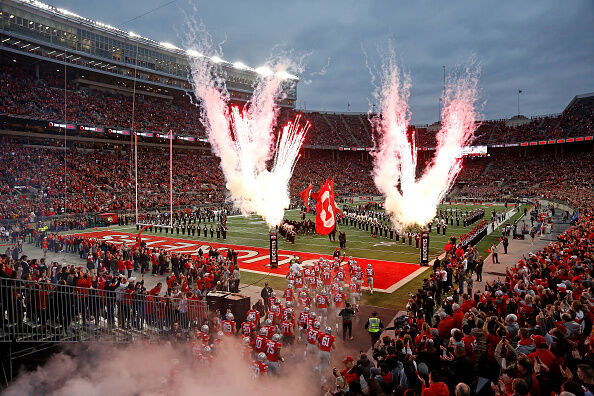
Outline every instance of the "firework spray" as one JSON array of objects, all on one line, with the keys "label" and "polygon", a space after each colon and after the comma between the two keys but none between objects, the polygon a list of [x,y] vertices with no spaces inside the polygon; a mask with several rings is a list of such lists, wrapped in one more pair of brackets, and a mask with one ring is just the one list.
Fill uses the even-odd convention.
[{"label": "firework spray", "polygon": [[377,137],[376,141],[377,151],[374,155],[373,181],[385,198],[385,209],[389,214],[395,228],[401,230],[411,226],[425,226],[435,217],[437,206],[451,187],[461,169],[461,149],[472,140],[476,125],[477,116],[475,106],[478,96],[478,68],[474,62],[468,67],[450,75],[446,83],[441,128],[437,135],[437,144],[435,156],[425,169],[420,178],[416,178],[417,158],[417,151],[414,141],[414,134],[409,138],[407,133],[410,116],[408,101],[410,89],[410,79],[401,72],[393,54],[383,66],[382,73],[382,83],[374,93],[380,104],[379,108],[381,116],[374,116],[371,121]]}]

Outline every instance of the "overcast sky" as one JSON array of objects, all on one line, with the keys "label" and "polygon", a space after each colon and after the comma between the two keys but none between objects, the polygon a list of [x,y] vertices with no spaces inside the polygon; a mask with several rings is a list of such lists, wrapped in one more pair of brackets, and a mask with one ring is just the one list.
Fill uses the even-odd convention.
[{"label": "overcast sky", "polygon": [[[292,0],[202,1],[194,0],[199,16],[216,42],[226,40],[223,48],[225,60],[238,61],[256,67],[264,63],[276,46],[292,49],[298,54],[312,53],[305,60],[305,68],[298,90],[298,106],[316,110],[345,111],[349,102],[351,111],[368,111],[372,95],[371,77],[365,65],[364,50],[377,62],[377,48],[386,48],[388,41],[392,41],[401,62],[412,78],[411,105],[413,123],[430,123],[438,120],[438,100],[441,90],[444,64],[447,70],[466,61],[473,53],[482,64],[481,86],[484,118],[491,119],[509,117],[517,113],[517,90],[522,88],[521,113],[527,116],[561,112],[574,95],[594,91],[594,0],[548,1],[476,1],[378,1],[352,0],[330,1],[325,0],[303,1]],[[61,0],[45,0],[49,3],[102,22],[118,25],[168,2],[168,0],[107,0],[99,1]],[[167,41],[182,46],[183,10],[190,10],[188,0],[178,1],[119,27],[159,41]]]}]

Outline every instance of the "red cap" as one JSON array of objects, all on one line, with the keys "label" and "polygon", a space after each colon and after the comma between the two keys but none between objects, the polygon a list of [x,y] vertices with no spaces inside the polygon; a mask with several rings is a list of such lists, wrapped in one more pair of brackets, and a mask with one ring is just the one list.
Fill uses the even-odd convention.
[{"label": "red cap", "polygon": [[537,347],[546,347],[547,345],[546,341],[544,337],[540,335],[534,335],[531,337],[534,343]]},{"label": "red cap", "polygon": [[343,363],[352,362],[354,362],[354,358],[351,356],[347,356],[343,359]]}]

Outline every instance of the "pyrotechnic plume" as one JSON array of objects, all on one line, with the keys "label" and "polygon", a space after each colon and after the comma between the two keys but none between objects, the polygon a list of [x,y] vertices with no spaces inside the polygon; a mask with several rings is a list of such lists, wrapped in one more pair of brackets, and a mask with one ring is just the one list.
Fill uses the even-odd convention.
[{"label": "pyrotechnic plume", "polygon": [[425,226],[435,217],[437,206],[451,187],[461,169],[461,149],[472,139],[476,126],[477,115],[474,108],[478,97],[477,83],[478,79],[478,67],[473,63],[463,70],[451,75],[448,79],[443,100],[442,121],[441,128],[437,135],[437,145],[434,158],[427,166],[420,178],[416,178],[417,156],[414,133],[410,138],[407,134],[409,118],[408,100],[410,84],[409,79],[401,73],[393,54],[383,66],[382,83],[376,91],[381,116],[374,116],[372,123],[379,141],[375,143],[378,151],[374,154],[374,181],[379,190],[385,197],[385,209],[390,214],[393,225],[399,230],[411,226]]},{"label": "pyrotechnic plume", "polygon": [[[243,113],[237,107],[233,107],[230,114],[227,103],[228,97],[219,61],[213,62],[213,57],[201,56],[193,56],[190,61],[193,80],[194,92],[201,102],[202,113],[201,117],[214,153],[221,158],[221,166],[231,198],[235,206],[241,210],[244,215],[259,214],[271,228],[280,224],[284,215],[284,210],[290,206],[288,184],[309,124],[302,128],[297,125],[298,121],[286,125],[278,137],[274,152],[274,129],[279,111],[275,101],[283,99],[283,85],[293,83],[292,79],[280,62],[276,65],[277,73],[268,68],[262,68],[260,79],[255,87],[253,96]],[[274,153],[274,161],[271,170],[267,170],[267,161],[272,158]],[[209,53],[202,50],[194,53]],[[200,40],[203,44],[209,40]]]}]

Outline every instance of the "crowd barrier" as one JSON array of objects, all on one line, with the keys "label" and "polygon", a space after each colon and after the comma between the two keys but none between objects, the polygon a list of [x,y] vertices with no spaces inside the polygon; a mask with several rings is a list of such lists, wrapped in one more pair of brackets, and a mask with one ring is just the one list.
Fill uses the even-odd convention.
[{"label": "crowd barrier", "polygon": [[206,301],[182,298],[163,297],[119,291],[112,291],[90,288],[84,288],[39,281],[16,280],[9,278],[0,278],[0,310],[1,314],[0,342],[88,342],[92,341],[129,342],[167,337],[170,333],[174,323],[178,323],[180,328],[185,331],[201,325],[202,321],[208,317],[208,309]]}]

